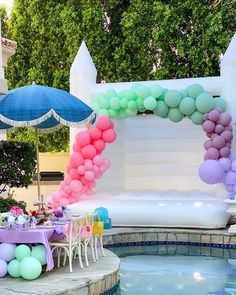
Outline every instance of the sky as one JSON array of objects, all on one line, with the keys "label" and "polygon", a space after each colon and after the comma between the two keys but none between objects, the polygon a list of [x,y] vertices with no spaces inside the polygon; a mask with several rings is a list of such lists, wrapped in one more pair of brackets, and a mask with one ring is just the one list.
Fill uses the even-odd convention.
[{"label": "sky", "polygon": [[9,10],[11,8],[13,4],[13,0],[0,0],[0,6],[2,4],[6,5]]}]

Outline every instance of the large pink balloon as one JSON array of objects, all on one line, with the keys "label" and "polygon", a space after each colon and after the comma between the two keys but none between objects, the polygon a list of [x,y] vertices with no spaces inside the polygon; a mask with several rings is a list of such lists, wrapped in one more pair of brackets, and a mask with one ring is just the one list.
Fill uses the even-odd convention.
[{"label": "large pink balloon", "polygon": [[96,156],[97,152],[94,146],[90,144],[82,148],[82,154],[84,158],[88,159],[92,159]]},{"label": "large pink balloon", "polygon": [[59,202],[59,201],[61,197],[60,193],[59,192],[55,192],[52,194],[52,198],[53,202]]},{"label": "large pink balloon", "polygon": [[221,133],[221,136],[224,137],[225,141],[229,142],[230,141],[232,140],[233,136],[233,135],[232,131],[225,130],[225,131]]},{"label": "large pink balloon", "polygon": [[72,148],[73,151],[76,152],[81,152],[81,146],[76,142],[74,142]]},{"label": "large pink balloon", "polygon": [[224,126],[225,126],[229,125],[232,119],[230,114],[227,112],[223,112],[225,113],[221,113],[220,118],[217,123],[222,124]]},{"label": "large pink balloon", "polygon": [[204,147],[207,151],[208,149],[214,147],[212,145],[212,141],[210,140],[206,140],[204,144]]},{"label": "large pink balloon", "polygon": [[70,184],[72,180],[71,176],[69,175],[67,175],[64,180],[65,184]]},{"label": "large pink balloon", "polygon": [[75,152],[71,154],[70,157],[70,165],[74,168],[76,168],[84,163],[84,159],[82,155],[80,154],[82,153],[77,153]]},{"label": "large pink balloon", "polygon": [[91,162],[86,162],[84,165],[86,171],[93,170],[93,163]]},{"label": "large pink balloon", "polygon": [[224,170],[222,166],[218,161],[214,160],[207,160],[200,165],[199,170],[199,175],[203,182],[210,184],[214,184],[219,183],[224,174]]},{"label": "large pink balloon", "polygon": [[61,198],[59,202],[59,203],[61,206],[65,206],[69,205],[69,200],[66,198]]},{"label": "large pink balloon", "polygon": [[76,140],[78,144],[82,147],[87,145],[90,144],[91,140],[91,138],[89,134],[89,131],[88,130],[84,130],[79,132],[76,134]]},{"label": "large pink balloon", "polygon": [[95,178],[95,173],[92,171],[86,171],[85,174],[85,176],[84,176],[86,180],[91,181],[93,181]]},{"label": "large pink balloon", "polygon": [[70,185],[71,191],[77,193],[75,192],[80,192],[82,190],[83,186],[80,180],[72,180]]},{"label": "large pink balloon", "polygon": [[72,168],[73,167],[69,164],[67,164],[66,169],[67,173],[69,174],[69,173]]},{"label": "large pink balloon", "polygon": [[207,133],[209,133],[213,131],[214,131],[215,127],[215,123],[209,120],[206,120],[202,125],[203,130]]},{"label": "large pink balloon", "polygon": [[109,117],[102,115],[103,116],[99,116],[96,123],[96,127],[100,129],[102,131],[104,131],[110,128],[111,126],[111,119],[110,121]]},{"label": "large pink balloon", "polygon": [[80,175],[83,175],[85,173],[85,169],[84,165],[82,165],[78,167],[77,170]]},{"label": "large pink balloon", "polygon": [[95,126],[93,128],[89,130],[90,138],[91,136],[92,140],[97,140],[101,138],[102,136],[102,131],[98,128]]},{"label": "large pink balloon", "polygon": [[214,109],[208,113],[208,118],[210,121],[217,122],[219,120],[220,116],[220,114],[218,110]]},{"label": "large pink balloon", "polygon": [[105,131],[104,130],[102,137],[104,141],[104,142],[109,143],[111,143],[115,141],[116,139],[116,134],[114,130],[113,129],[109,129]]},{"label": "large pink balloon", "polygon": [[94,165],[98,166],[98,167],[102,165],[103,163],[103,159],[101,155],[98,155],[94,157],[93,161]]},{"label": "large pink balloon", "polygon": [[105,144],[104,140],[100,139],[95,141],[94,140],[93,144],[96,149],[99,155],[100,154],[101,154],[105,148]]},{"label": "large pink balloon", "polygon": [[79,179],[80,175],[77,170],[76,168],[72,168],[70,172],[70,177],[71,175],[72,179]]},{"label": "large pink balloon", "polygon": [[209,148],[206,153],[206,156],[209,158],[207,159],[217,160],[219,157],[219,150],[216,148]]},{"label": "large pink balloon", "polygon": [[229,157],[230,153],[230,148],[226,146],[222,148],[221,148],[219,152],[220,152],[220,157],[227,157],[225,158]]},{"label": "large pink balloon", "polygon": [[224,137],[223,137],[219,135],[215,137],[214,137],[212,141],[212,142],[213,147],[217,147],[215,148],[220,149],[224,147],[225,145],[225,141]]},{"label": "large pink balloon", "polygon": [[215,131],[214,129],[215,133],[220,134],[225,130],[224,126],[220,125],[222,124],[217,124],[215,127]]}]

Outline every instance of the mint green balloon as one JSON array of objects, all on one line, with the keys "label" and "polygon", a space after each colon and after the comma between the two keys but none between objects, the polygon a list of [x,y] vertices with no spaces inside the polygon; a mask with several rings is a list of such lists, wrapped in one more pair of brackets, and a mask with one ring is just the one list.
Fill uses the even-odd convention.
[{"label": "mint green balloon", "polygon": [[134,90],[130,90],[128,96],[128,100],[136,100],[138,97],[135,91]]},{"label": "mint green balloon", "polygon": [[20,273],[23,278],[27,280],[33,280],[39,277],[42,271],[42,267],[41,264],[36,258],[32,257],[27,257],[22,260],[20,264]]},{"label": "mint green balloon", "polygon": [[184,115],[179,109],[180,108],[170,108],[168,115],[168,118],[173,122],[179,122],[183,119]]},{"label": "mint green balloon", "polygon": [[225,112],[227,108],[227,104],[225,100],[223,98],[219,97],[214,99],[215,105],[215,107],[219,108],[221,111],[221,112]]},{"label": "mint green balloon", "polygon": [[127,108],[128,106],[128,99],[126,98],[121,98],[120,101],[120,106],[123,108]]},{"label": "mint green balloon", "polygon": [[11,261],[10,261],[8,265],[8,272],[11,277],[17,278],[21,277],[20,270],[20,264],[21,262],[19,260],[15,259]]},{"label": "mint green balloon", "polygon": [[129,101],[128,104],[128,109],[135,110],[137,110],[138,106],[137,108],[137,103],[134,101]]},{"label": "mint green balloon", "polygon": [[149,88],[143,85],[139,86],[136,90],[136,93],[139,98],[144,99],[149,96],[150,96],[150,92]]},{"label": "mint green balloon", "polygon": [[155,98],[157,98],[161,96],[163,90],[162,89],[159,85],[154,85],[149,88],[151,93],[151,96]]},{"label": "mint green balloon", "polygon": [[111,109],[115,110],[119,110],[120,106],[120,98],[118,97],[111,97],[109,103]]},{"label": "mint green balloon", "polygon": [[144,103],[144,107],[148,110],[154,110],[156,108],[157,104],[157,102],[155,98],[151,96],[150,96],[146,98],[145,97]]},{"label": "mint green balloon", "polygon": [[26,245],[22,244],[22,245],[17,246],[15,250],[15,257],[20,261],[21,261],[25,258],[31,256],[31,252],[30,248]]},{"label": "mint green balloon", "polygon": [[109,116],[109,111],[105,109],[101,109],[98,111],[98,115],[102,115]]},{"label": "mint green balloon", "polygon": [[144,100],[140,98],[137,99],[137,104],[138,110],[145,109],[144,104]]},{"label": "mint green balloon", "polygon": [[187,87],[188,96],[189,96],[193,98],[197,98],[197,96],[198,96],[202,93],[204,92],[204,88],[199,84],[194,84]]},{"label": "mint green balloon", "polygon": [[182,89],[184,90],[180,90],[180,93],[182,97],[183,98],[188,96],[188,93],[186,89]]},{"label": "mint green balloon", "polygon": [[171,91],[167,91],[167,93],[165,95],[164,100],[167,105],[172,108],[174,108],[178,107],[179,103],[180,103],[181,99],[182,98],[180,93],[178,91],[174,90],[169,90]]},{"label": "mint green balloon", "polygon": [[158,97],[158,100],[162,100],[163,101],[166,94],[168,90],[163,88],[162,91],[162,93],[160,97]]},{"label": "mint green balloon", "polygon": [[38,246],[32,247],[32,250],[31,257],[33,257],[37,259],[38,259],[41,264],[41,265],[45,265],[47,264],[46,255],[46,250],[44,245],[36,245]]},{"label": "mint green balloon", "polygon": [[179,108],[182,113],[186,115],[191,115],[196,109],[195,100],[193,98],[189,97],[184,97],[181,101],[179,105]]},{"label": "mint green balloon", "polygon": [[202,113],[206,113],[212,110],[215,106],[214,98],[213,98],[211,94],[207,92],[204,92],[197,96],[196,101],[196,107],[198,111]]},{"label": "mint green balloon", "polygon": [[118,93],[118,97],[122,98],[126,98],[128,100],[130,92],[128,89],[125,89],[123,90]]},{"label": "mint green balloon", "polygon": [[165,103],[164,101],[158,101],[156,107],[153,112],[156,115],[162,118],[166,118],[168,116],[169,108]]},{"label": "mint green balloon", "polygon": [[137,115],[137,108],[136,110],[126,109],[126,115],[129,116],[133,116]]},{"label": "mint green balloon", "polygon": [[99,104],[97,102],[93,102],[91,106],[92,109],[96,112],[98,112],[100,108]]},{"label": "mint green balloon", "polygon": [[115,90],[113,89],[108,89],[105,93],[105,97],[109,99],[110,98],[116,96],[117,96],[117,94]]},{"label": "mint green balloon", "polygon": [[109,117],[112,118],[117,118],[118,116],[118,111],[111,109],[107,112],[109,112]]},{"label": "mint green balloon", "polygon": [[191,118],[190,116],[192,122],[196,125],[201,125],[203,122],[203,114],[201,112],[195,111],[191,116]]},{"label": "mint green balloon", "polygon": [[109,109],[109,100],[106,98],[102,98],[98,100],[97,102],[99,105],[101,110],[102,109]]},{"label": "mint green balloon", "polygon": [[127,116],[126,111],[124,109],[120,109],[118,112],[118,116],[121,118],[126,118]]}]

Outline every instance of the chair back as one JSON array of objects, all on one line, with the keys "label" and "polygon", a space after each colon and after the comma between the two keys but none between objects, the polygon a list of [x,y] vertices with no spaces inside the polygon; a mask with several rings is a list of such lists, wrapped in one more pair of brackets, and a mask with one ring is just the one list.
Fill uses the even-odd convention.
[{"label": "chair back", "polygon": [[65,226],[63,233],[64,233],[66,241],[69,243],[76,241],[81,233],[81,231],[83,226],[84,218],[86,217],[82,216],[72,216],[72,217],[67,226]]},{"label": "chair back", "polygon": [[86,213],[86,214],[83,226],[81,232],[81,239],[85,239],[92,238],[93,233],[92,228],[93,230],[94,220],[94,219],[97,214],[98,213],[94,212],[92,213]]}]

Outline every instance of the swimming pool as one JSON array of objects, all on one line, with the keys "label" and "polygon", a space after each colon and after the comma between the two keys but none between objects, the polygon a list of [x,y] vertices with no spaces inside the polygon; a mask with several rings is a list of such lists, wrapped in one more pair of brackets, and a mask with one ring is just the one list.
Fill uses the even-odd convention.
[{"label": "swimming pool", "polygon": [[111,294],[116,295],[126,294],[131,295],[203,295],[207,294],[216,295],[229,295],[236,294],[236,249],[219,249],[208,247],[181,245],[156,245],[154,246],[138,246],[116,247],[109,247],[109,249],[119,256],[121,260],[120,271],[120,284],[117,290]]}]

